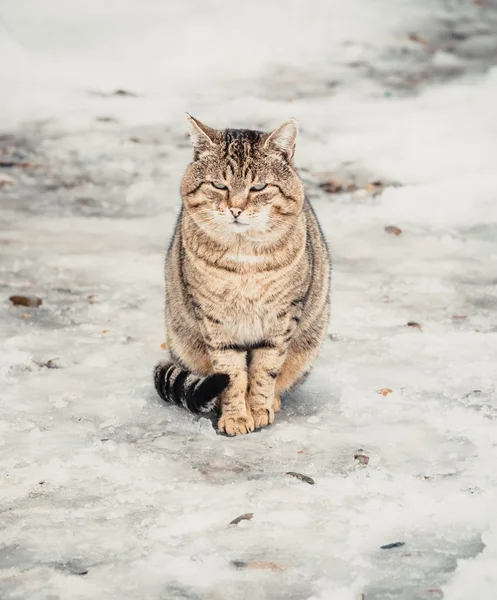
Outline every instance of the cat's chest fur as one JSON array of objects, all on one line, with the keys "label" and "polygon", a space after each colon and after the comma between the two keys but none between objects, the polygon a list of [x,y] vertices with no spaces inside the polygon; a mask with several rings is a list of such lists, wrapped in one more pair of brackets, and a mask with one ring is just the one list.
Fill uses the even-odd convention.
[{"label": "cat's chest fur", "polygon": [[275,327],[280,306],[288,302],[288,284],[274,273],[261,271],[232,272],[219,268],[207,268],[198,273],[202,280],[196,290],[201,290],[203,304],[209,313],[219,321],[227,342],[238,344],[250,344],[266,338]]},{"label": "cat's chest fur", "polygon": [[267,300],[269,295],[268,285],[263,278],[252,275],[239,275],[230,279],[230,285],[226,286],[223,294],[225,305],[223,312],[224,316],[223,322],[225,331],[234,343],[247,344],[263,339],[268,335],[274,326],[276,319],[276,312],[273,305],[269,304]]}]

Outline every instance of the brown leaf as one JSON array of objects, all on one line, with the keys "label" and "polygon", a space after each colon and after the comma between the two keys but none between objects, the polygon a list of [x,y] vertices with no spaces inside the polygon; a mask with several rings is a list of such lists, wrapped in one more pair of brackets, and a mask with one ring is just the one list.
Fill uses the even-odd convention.
[{"label": "brown leaf", "polygon": [[102,334],[106,334],[111,330],[107,329],[105,329],[101,331]]},{"label": "brown leaf", "polygon": [[434,588],[426,590],[426,593],[430,595],[430,597],[441,599],[444,597],[443,591],[441,589],[437,588]]},{"label": "brown leaf", "polygon": [[389,394],[393,392],[393,390],[389,388],[383,388],[377,391],[379,392],[376,393],[383,395],[383,396],[387,396]]},{"label": "brown leaf", "polygon": [[358,461],[359,463],[364,465],[368,465],[369,461],[369,457],[367,455],[361,454],[355,454],[354,457],[354,459]]},{"label": "brown leaf", "polygon": [[247,513],[241,515],[234,519],[228,524],[231,525],[236,525],[242,521],[249,520],[253,519],[254,513]]},{"label": "brown leaf", "polygon": [[407,324],[407,326],[419,329],[421,330],[422,328],[421,324],[417,322],[411,321],[410,320]]},{"label": "brown leaf", "polygon": [[168,348],[168,344],[164,342],[164,344],[163,342],[160,346],[160,348],[163,350],[167,350]]},{"label": "brown leaf", "polygon": [[368,183],[364,188],[365,191],[370,194],[374,197],[378,196],[383,190],[385,186],[385,184],[378,180]]},{"label": "brown leaf", "polygon": [[402,231],[399,227],[392,225],[388,225],[390,226],[385,226],[384,230],[388,233],[393,235],[398,236],[402,233]]},{"label": "brown leaf", "polygon": [[294,472],[287,472],[286,475],[289,475],[298,479],[311,485],[315,485],[315,481],[310,477],[300,473]]},{"label": "brown leaf", "polygon": [[35,307],[39,307],[42,303],[42,299],[34,296],[12,295],[9,299],[13,305],[18,306]]},{"label": "brown leaf", "polygon": [[357,190],[357,186],[353,183],[350,182],[348,183],[340,181],[337,179],[330,179],[329,181],[323,182],[318,185],[325,193],[335,194],[347,192],[352,192]]},{"label": "brown leaf", "polygon": [[9,168],[16,167],[33,168],[35,165],[32,163],[27,161],[23,161],[7,160],[0,159],[0,168]]},{"label": "brown leaf", "polygon": [[451,317],[455,320],[463,320],[467,319],[467,315],[455,315],[455,314]]},{"label": "brown leaf", "polygon": [[412,33],[408,35],[408,39],[411,41],[418,43],[424,46],[431,51],[434,51],[436,48],[433,44],[429,42],[425,39],[415,33]]},{"label": "brown leaf", "polygon": [[31,315],[28,313],[24,313],[20,315],[21,317],[22,318],[27,319],[31,318]]}]

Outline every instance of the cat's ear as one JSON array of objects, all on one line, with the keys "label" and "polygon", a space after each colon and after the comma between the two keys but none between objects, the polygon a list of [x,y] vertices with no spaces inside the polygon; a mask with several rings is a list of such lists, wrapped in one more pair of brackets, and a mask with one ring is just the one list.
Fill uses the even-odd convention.
[{"label": "cat's ear", "polygon": [[270,134],[265,143],[264,147],[269,150],[273,149],[283,154],[287,160],[292,160],[295,150],[295,144],[298,133],[298,127],[297,122],[293,117],[281,125]]},{"label": "cat's ear", "polygon": [[218,132],[215,130],[205,125],[187,113],[186,116],[189,126],[190,136],[195,155],[196,156],[211,149],[215,146]]}]

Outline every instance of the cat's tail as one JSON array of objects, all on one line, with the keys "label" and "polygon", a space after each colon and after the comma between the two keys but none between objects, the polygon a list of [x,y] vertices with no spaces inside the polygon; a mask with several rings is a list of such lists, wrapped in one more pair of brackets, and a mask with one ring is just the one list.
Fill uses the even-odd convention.
[{"label": "cat's tail", "polygon": [[193,374],[171,362],[166,363],[159,363],[154,370],[154,384],[159,395],[164,401],[174,403],[185,408],[192,413],[209,413],[215,408],[217,396],[228,386],[230,379],[227,374],[217,373],[202,377]]}]

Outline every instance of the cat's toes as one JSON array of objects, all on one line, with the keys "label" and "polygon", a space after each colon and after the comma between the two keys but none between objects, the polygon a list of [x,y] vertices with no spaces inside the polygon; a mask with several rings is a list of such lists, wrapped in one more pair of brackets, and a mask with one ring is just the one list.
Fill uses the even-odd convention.
[{"label": "cat's toes", "polygon": [[266,426],[274,421],[274,411],[271,409],[263,407],[260,408],[252,409],[252,413],[254,420],[255,428],[261,428]]},{"label": "cat's toes", "polygon": [[281,400],[279,395],[277,393],[274,397],[273,408],[274,412],[278,412],[281,408]]},{"label": "cat's toes", "polygon": [[246,414],[230,414],[222,415],[218,423],[218,427],[219,431],[224,431],[228,436],[242,435],[254,431],[254,419],[250,413]]}]

